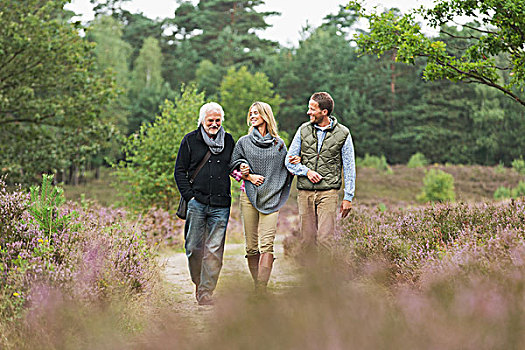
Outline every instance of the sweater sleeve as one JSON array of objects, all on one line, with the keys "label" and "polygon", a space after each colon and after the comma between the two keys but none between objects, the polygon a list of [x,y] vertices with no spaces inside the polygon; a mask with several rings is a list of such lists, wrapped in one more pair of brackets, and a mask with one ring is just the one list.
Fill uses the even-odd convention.
[{"label": "sweater sleeve", "polygon": [[310,169],[301,163],[297,164],[290,164],[288,157],[293,156],[299,156],[301,151],[301,142],[300,127],[296,133],[288,150],[287,155],[285,159],[285,165],[289,172],[295,175],[300,176],[306,176]]},{"label": "sweater sleeve", "polygon": [[234,170],[239,168],[240,164],[244,163],[249,164],[246,158],[243,146],[242,147],[243,142],[241,137],[241,139],[239,139],[235,145],[231,158],[230,165],[230,172],[233,172]]},{"label": "sweater sleeve", "polygon": [[344,187],[344,200],[352,201],[355,191],[355,180],[356,176],[355,165],[355,160],[354,149],[351,135],[349,133],[341,150],[341,154],[343,163],[343,174],[345,186]]}]

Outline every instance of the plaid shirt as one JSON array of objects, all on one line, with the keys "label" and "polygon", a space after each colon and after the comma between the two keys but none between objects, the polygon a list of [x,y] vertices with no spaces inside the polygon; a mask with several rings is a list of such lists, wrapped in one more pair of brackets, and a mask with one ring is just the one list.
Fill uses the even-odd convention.
[{"label": "plaid shirt", "polygon": [[[231,172],[230,176],[231,176],[238,182],[242,180],[242,174],[239,170],[235,169]],[[243,181],[240,188],[242,192],[245,192],[245,186],[244,181]]]}]

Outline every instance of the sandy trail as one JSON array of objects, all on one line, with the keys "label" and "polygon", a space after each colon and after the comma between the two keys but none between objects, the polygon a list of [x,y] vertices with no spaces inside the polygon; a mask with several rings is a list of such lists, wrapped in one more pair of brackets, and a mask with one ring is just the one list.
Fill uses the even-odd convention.
[{"label": "sandy trail", "polygon": [[[182,317],[192,322],[195,330],[205,331],[206,326],[205,321],[213,310],[213,306],[199,306],[196,302],[194,293],[195,288],[190,278],[185,254],[181,252],[163,256],[160,260],[163,265],[163,276],[176,299],[174,303],[175,311]],[[248,293],[252,291],[253,283],[245,260],[244,244],[238,243],[227,243],[225,247],[223,266],[214,296],[220,301],[221,297],[226,296],[231,285],[237,285]],[[297,266],[291,258],[285,257],[282,242],[284,235],[277,235],[275,243],[275,262],[268,288],[270,293],[278,294],[298,284],[300,275]]]}]

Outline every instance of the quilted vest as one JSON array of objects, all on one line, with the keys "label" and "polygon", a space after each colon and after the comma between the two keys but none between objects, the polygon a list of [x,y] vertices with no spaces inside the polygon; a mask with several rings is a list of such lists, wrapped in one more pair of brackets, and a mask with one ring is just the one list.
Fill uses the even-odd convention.
[{"label": "quilted vest", "polygon": [[300,127],[301,143],[301,163],[310,169],[319,173],[324,178],[316,184],[312,183],[306,176],[299,176],[297,179],[297,188],[303,190],[319,190],[340,189],[342,185],[342,163],[341,150],[350,131],[344,126],[338,123],[334,116],[329,116],[332,122],[330,127],[326,131],[326,135],[324,139],[319,153],[317,152],[318,146],[317,130],[311,122],[306,122]]}]

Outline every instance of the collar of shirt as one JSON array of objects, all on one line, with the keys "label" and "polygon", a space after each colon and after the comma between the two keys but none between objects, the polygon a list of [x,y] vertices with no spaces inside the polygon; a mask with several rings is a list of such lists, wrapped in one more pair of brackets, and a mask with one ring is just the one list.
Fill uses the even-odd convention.
[{"label": "collar of shirt", "polygon": [[333,122],[333,120],[330,120],[330,124],[324,127],[321,127],[316,124],[314,124],[314,127],[317,128],[318,132],[319,130],[323,131],[327,131],[325,130],[329,128],[332,126]]}]

